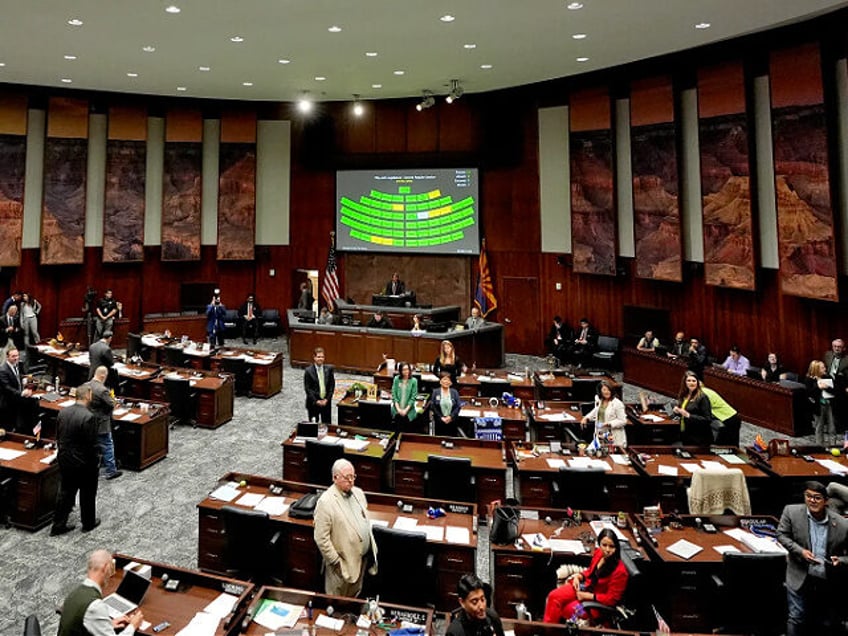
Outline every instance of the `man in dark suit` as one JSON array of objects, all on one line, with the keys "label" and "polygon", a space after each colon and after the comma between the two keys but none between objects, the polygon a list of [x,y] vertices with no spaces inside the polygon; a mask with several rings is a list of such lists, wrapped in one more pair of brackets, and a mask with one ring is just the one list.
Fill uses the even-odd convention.
[{"label": "man in dark suit", "polygon": [[[843,587],[845,574],[848,570],[848,521],[827,507],[828,494],[822,483],[811,480],[804,485],[804,504],[790,504],[784,508],[777,531],[777,540],[789,553],[786,574],[786,584],[788,604],[787,636],[797,636],[807,633],[831,634],[838,626],[839,617],[844,613]],[[820,626],[821,632],[812,628]]]},{"label": "man in dark suit", "polygon": [[239,310],[239,318],[241,323],[243,340],[244,344],[248,344],[248,336],[252,337],[254,345],[257,341],[259,332],[259,322],[261,314],[261,309],[253,294],[249,294],[246,300],[241,306]]},{"label": "man in dark suit", "polygon": [[402,295],[406,292],[404,282],[400,280],[398,272],[394,272],[390,281],[386,284],[385,289],[385,295]]},{"label": "man in dark suit", "polygon": [[583,317],[580,321],[579,327],[574,330],[574,339],[571,351],[571,360],[579,366],[587,365],[591,359],[594,352],[597,348],[598,336],[598,332],[590,323],[588,318]]},{"label": "man in dark suit", "polygon": [[207,336],[210,347],[223,346],[225,333],[224,319],[226,314],[226,308],[222,303],[220,295],[217,290],[206,309],[207,325]]},{"label": "man in dark suit", "polygon": [[61,481],[51,532],[51,536],[64,534],[74,529],[74,525],[68,525],[68,518],[78,491],[80,502],[80,511],[83,533],[92,530],[100,524],[100,520],[96,518],[95,511],[99,464],[100,460],[97,436],[97,423],[89,408],[92,392],[91,385],[86,383],[77,388],[76,403],[62,410],[58,416],[57,427],[58,462]]},{"label": "man in dark suit", "polygon": [[24,383],[21,371],[19,367],[19,352],[15,347],[8,351],[5,362],[0,365],[0,414],[2,414],[2,423],[19,432],[30,434],[37,407],[37,400],[32,398],[32,389],[24,387]]},{"label": "man in dark suit", "polygon": [[548,353],[554,356],[562,363],[566,361],[569,352],[571,337],[571,331],[568,325],[564,323],[560,315],[556,315],[553,319],[553,323],[547,336],[545,342]]},{"label": "man in dark suit", "polygon": [[0,318],[0,364],[4,361],[7,354],[10,349],[15,348],[20,352],[25,351],[24,334],[21,323],[17,305],[10,305],[6,312]]},{"label": "man in dark suit", "polygon": [[823,358],[827,374],[834,380],[834,397],[831,406],[838,431],[844,431],[846,427],[846,420],[848,420],[848,358],[845,354],[843,339],[834,339],[831,350],[825,353]]},{"label": "man in dark suit", "polygon": [[97,438],[101,453],[102,463],[105,473],[105,478],[109,480],[119,477],[123,474],[117,467],[115,459],[114,444],[112,434],[112,416],[115,405],[115,401],[110,390],[105,384],[109,370],[103,365],[96,367],[94,375],[90,382],[92,393],[92,397],[89,407],[95,418],[97,425]]},{"label": "man in dark suit", "polygon": [[114,369],[114,356],[111,347],[111,343],[113,335],[111,331],[105,331],[100,339],[93,343],[89,348],[89,381],[93,378],[97,368],[101,366],[106,367],[108,373],[105,384],[111,388],[116,388],[117,384],[117,375]]},{"label": "man in dark suit", "polygon": [[306,368],[304,375],[304,387],[306,394],[306,406],[310,421],[320,421],[327,424],[331,424],[332,398],[335,386],[334,371],[332,365],[324,365],[325,353],[323,348],[319,347],[314,349],[313,356],[313,364]]}]

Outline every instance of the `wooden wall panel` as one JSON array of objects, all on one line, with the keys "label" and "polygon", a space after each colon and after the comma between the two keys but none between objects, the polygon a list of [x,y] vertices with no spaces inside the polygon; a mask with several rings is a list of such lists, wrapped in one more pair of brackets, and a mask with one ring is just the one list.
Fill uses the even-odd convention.
[{"label": "wooden wall panel", "polygon": [[408,116],[407,137],[407,150],[411,153],[431,153],[438,150],[441,105],[437,102],[435,106],[420,112],[414,111]]},{"label": "wooden wall panel", "polygon": [[378,116],[376,124],[376,152],[381,153],[401,153],[406,151],[407,116],[409,112],[417,113],[408,102],[401,100],[395,100],[380,104],[378,110]]}]

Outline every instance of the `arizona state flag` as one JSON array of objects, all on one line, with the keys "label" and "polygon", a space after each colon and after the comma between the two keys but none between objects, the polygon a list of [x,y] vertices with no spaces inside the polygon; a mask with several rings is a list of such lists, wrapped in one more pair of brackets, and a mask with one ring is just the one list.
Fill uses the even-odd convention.
[{"label": "arizona state flag", "polygon": [[481,314],[484,318],[491,312],[497,308],[497,301],[495,296],[488,264],[485,239],[483,239],[481,245],[481,250],[479,258],[479,269],[474,301],[475,305],[480,309]]}]

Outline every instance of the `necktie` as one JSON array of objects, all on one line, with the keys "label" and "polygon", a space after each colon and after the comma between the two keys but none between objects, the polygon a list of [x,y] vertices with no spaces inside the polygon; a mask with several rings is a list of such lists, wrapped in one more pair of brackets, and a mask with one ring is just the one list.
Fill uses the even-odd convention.
[{"label": "necktie", "polygon": [[323,366],[319,367],[316,367],[316,371],[319,383],[319,395],[320,399],[324,399],[326,395],[325,378],[324,380]]},{"label": "necktie", "polygon": [[253,308],[252,303],[248,303],[247,317],[249,320],[254,318],[253,317]]},{"label": "necktie", "polygon": [[12,368],[14,372],[18,385],[19,389],[21,386],[21,381],[19,373],[19,370],[17,365],[13,365]]}]

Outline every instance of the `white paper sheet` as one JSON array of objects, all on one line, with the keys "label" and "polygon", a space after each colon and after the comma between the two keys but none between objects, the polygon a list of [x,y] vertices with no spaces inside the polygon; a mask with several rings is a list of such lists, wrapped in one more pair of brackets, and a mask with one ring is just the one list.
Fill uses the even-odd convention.
[{"label": "white paper sheet", "polygon": [[13,460],[22,456],[26,454],[26,451],[21,451],[12,449],[4,448],[0,448],[0,460],[7,461]]},{"label": "white paper sheet", "polygon": [[66,408],[76,403],[76,400],[72,398],[61,402],[57,405],[62,408]]},{"label": "white paper sheet", "polygon": [[673,466],[658,464],[657,466],[658,474],[665,476],[678,476],[678,469]]},{"label": "white paper sheet", "polygon": [[278,601],[273,601],[269,602],[265,600],[253,620],[259,624],[274,631],[284,628],[290,628],[294,626],[301,614],[303,607],[292,605]]},{"label": "white paper sheet", "polygon": [[258,504],[254,505],[254,510],[266,512],[271,516],[280,516],[286,513],[291,504],[287,504],[284,497],[276,497],[271,496],[267,497],[264,497]]},{"label": "white paper sheet", "polygon": [[252,493],[248,492],[238,499],[235,503],[242,506],[254,508],[258,504],[264,499],[264,495],[260,493]]},{"label": "white paper sheet", "polygon": [[630,461],[627,455],[621,454],[611,454],[610,457],[615,464],[625,466],[630,465]]},{"label": "white paper sheet", "polygon": [[127,413],[127,414],[119,418],[122,421],[135,421],[141,418],[142,415],[138,413]]},{"label": "white paper sheet", "polygon": [[547,458],[546,461],[549,467],[553,469],[558,469],[566,465],[564,459],[554,458]]},{"label": "white paper sheet", "polygon": [[218,626],[220,619],[214,615],[204,612],[198,612],[186,626],[178,632],[176,636],[214,636]]},{"label": "white paper sheet", "polygon": [[444,540],[445,532],[444,527],[440,526],[422,525],[417,525],[416,530],[425,532],[427,536],[427,541],[441,542]]},{"label": "white paper sheet", "polygon": [[728,552],[739,552],[740,550],[735,546],[727,544],[728,545],[720,545],[714,546],[714,550],[723,555]]},{"label": "white paper sheet", "polygon": [[533,534],[523,534],[522,537],[528,546],[535,550],[545,550],[550,548],[549,541],[545,536],[540,533]]},{"label": "white paper sheet", "polygon": [[702,469],[701,465],[697,463],[681,462],[680,467],[684,469],[690,473],[693,473],[698,470]]},{"label": "white paper sheet", "polygon": [[743,465],[747,463],[745,459],[735,454],[723,454],[719,455],[720,459],[728,464],[735,465]]},{"label": "white paper sheet", "polygon": [[577,554],[581,554],[585,552],[582,542],[578,540],[564,539],[555,539],[551,538],[549,541],[549,546],[552,552],[559,552]]},{"label": "white paper sheet", "polygon": [[702,547],[684,539],[681,539],[676,542],[667,548],[668,551],[682,558],[687,560],[702,551]]},{"label": "white paper sheet", "polygon": [[659,416],[652,414],[644,414],[640,416],[640,419],[645,421],[652,422],[659,422],[663,421],[663,418]]},{"label": "white paper sheet", "polygon": [[224,618],[231,612],[238,600],[238,597],[234,595],[222,592],[219,596],[206,606],[203,611],[219,618]]},{"label": "white paper sheet", "polygon": [[711,470],[724,471],[729,470],[726,465],[719,461],[713,460],[702,460],[701,463],[704,469]]},{"label": "white paper sheet", "polygon": [[450,543],[466,545],[470,544],[470,533],[468,528],[453,526],[446,526],[445,539],[446,542]]},{"label": "white paper sheet", "polygon": [[316,626],[332,630],[338,632],[342,630],[345,624],[343,619],[334,619],[321,613],[316,619],[315,624]]},{"label": "white paper sheet", "polygon": [[240,495],[240,491],[228,483],[219,487],[208,495],[212,498],[222,501],[230,502]]},{"label": "white paper sheet", "polygon": [[376,526],[383,527],[388,527],[390,523],[386,520],[376,519],[370,519],[370,526],[372,527]]},{"label": "white paper sheet", "polygon": [[353,451],[360,452],[366,450],[369,446],[370,442],[367,440],[345,439],[341,441],[345,449]]},{"label": "white paper sheet", "polygon": [[469,418],[474,417],[480,417],[481,410],[464,407],[460,409],[459,416],[461,417],[465,417]]},{"label": "white paper sheet", "polygon": [[417,530],[417,519],[411,517],[407,517],[400,515],[396,519],[393,528],[401,530]]}]

